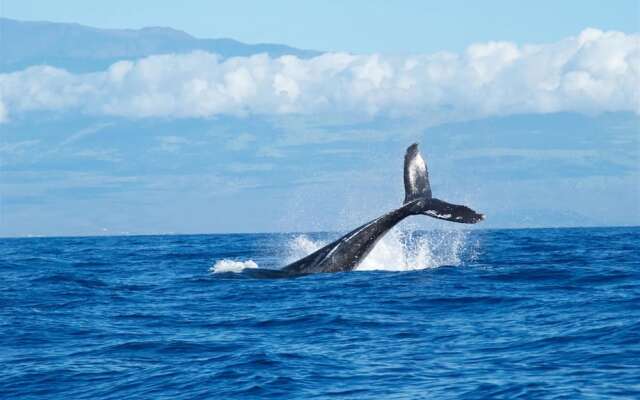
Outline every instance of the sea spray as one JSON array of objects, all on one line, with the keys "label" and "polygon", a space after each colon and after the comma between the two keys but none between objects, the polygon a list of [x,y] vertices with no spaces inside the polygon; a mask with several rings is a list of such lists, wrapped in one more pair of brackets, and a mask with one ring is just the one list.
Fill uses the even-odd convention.
[{"label": "sea spray", "polygon": [[282,264],[287,265],[296,261],[314,252],[329,243],[319,240],[313,240],[306,235],[301,234],[287,240],[285,253],[285,257]]},{"label": "sea spray", "polygon": [[462,265],[467,247],[467,232],[461,230],[421,232],[392,229],[374,248],[357,268],[357,270],[375,270],[400,271],[415,270],[438,267],[444,265]]},{"label": "sea spray", "polygon": [[215,262],[215,264],[210,268],[210,272],[217,273],[230,273],[228,272],[239,273],[245,269],[258,268],[257,263],[252,260],[243,261],[239,261],[227,259],[223,259]]},{"label": "sea spray", "polygon": [[[474,243],[469,243],[467,231],[457,230],[417,231],[394,228],[378,242],[371,252],[360,264],[356,269],[360,271],[372,270],[399,271],[417,270],[436,267],[444,265],[460,265],[474,257]],[[287,238],[284,244],[281,266],[285,266],[302,258],[324,246],[329,242],[314,239],[303,233],[295,236]],[[252,260],[239,260],[223,259],[216,262],[209,270],[214,273],[239,272],[248,268],[258,268],[258,264]]]}]

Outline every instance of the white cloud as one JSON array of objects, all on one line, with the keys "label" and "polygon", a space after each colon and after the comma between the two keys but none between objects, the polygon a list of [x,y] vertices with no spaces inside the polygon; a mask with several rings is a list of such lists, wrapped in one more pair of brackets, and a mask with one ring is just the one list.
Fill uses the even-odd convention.
[{"label": "white cloud", "polygon": [[188,54],[151,56],[135,62],[123,61],[114,64],[104,72],[77,75],[48,66],[38,66],[0,76],[0,123],[22,113],[41,110],[55,110],[130,117],[209,117],[219,115],[327,114],[352,116],[418,116],[442,120],[470,118],[518,113],[632,111],[640,114],[640,35],[587,29],[578,35],[552,44],[519,46],[509,42],[492,42],[471,45],[463,54],[441,53],[400,57],[379,55],[355,55],[340,53],[328,53],[309,59],[286,56],[275,58],[259,55],[222,60],[214,54],[198,52]]}]

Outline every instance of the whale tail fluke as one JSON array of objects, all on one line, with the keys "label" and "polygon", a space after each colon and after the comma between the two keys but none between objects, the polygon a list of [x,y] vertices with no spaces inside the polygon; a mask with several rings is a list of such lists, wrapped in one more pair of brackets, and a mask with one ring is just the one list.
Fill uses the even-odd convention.
[{"label": "whale tail fluke", "polygon": [[474,224],[484,220],[484,215],[479,213],[468,207],[463,205],[458,205],[449,203],[435,198],[433,198],[423,202],[419,200],[417,206],[420,209],[415,213],[428,216],[434,218],[453,222],[469,224]]},{"label": "whale tail fluke", "polygon": [[430,199],[432,195],[428,175],[427,166],[419,151],[417,142],[408,147],[405,155],[404,168],[405,204],[418,199]]},{"label": "whale tail fluke", "polygon": [[412,203],[411,209],[413,214],[420,214],[429,216],[435,218],[454,222],[472,224],[476,223],[484,219],[484,215],[478,213],[467,206],[452,204],[432,197],[428,174],[427,164],[422,157],[419,151],[417,142],[407,148],[404,164],[405,205]]}]

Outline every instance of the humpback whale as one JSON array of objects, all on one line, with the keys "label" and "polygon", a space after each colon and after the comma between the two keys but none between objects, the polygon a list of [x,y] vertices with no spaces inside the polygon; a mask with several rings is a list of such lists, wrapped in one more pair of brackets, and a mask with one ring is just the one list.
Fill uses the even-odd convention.
[{"label": "humpback whale", "polygon": [[478,213],[466,206],[453,204],[432,197],[428,174],[427,166],[418,149],[418,144],[414,143],[407,148],[404,161],[404,176],[405,198],[402,206],[358,227],[340,238],[309,255],[278,270],[255,269],[249,271],[253,275],[264,277],[283,277],[307,275],[307,274],[352,271],[367,256],[376,244],[390,229],[408,216],[417,215],[424,215],[438,219],[459,223],[474,224],[484,219],[484,215]]}]

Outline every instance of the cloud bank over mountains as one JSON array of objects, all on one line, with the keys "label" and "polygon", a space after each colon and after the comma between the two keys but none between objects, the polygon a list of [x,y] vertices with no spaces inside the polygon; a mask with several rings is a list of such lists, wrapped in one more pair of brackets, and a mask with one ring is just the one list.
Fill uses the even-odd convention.
[{"label": "cloud bank over mountains", "polygon": [[138,118],[157,117],[180,118],[203,118],[224,115],[240,116],[298,114],[322,114],[364,118],[377,116],[396,117],[418,116],[440,122],[524,113],[630,111],[640,114],[640,35],[587,29],[577,35],[555,43],[538,45],[519,45],[509,42],[491,42],[471,45],[463,54],[447,53],[408,56],[360,55],[329,53],[306,59],[293,56],[271,57],[265,54],[224,59],[215,54],[201,51],[184,54],[153,55],[136,61],[121,61],[113,64],[105,71],[77,74],[49,66],[33,66],[17,72],[0,74],[0,120],[5,123],[37,111],[67,112]]}]

